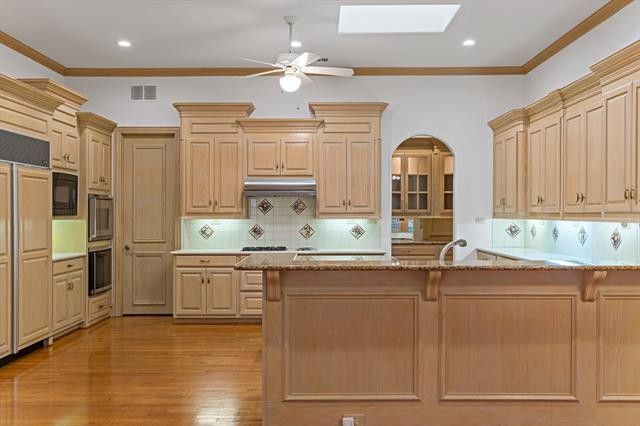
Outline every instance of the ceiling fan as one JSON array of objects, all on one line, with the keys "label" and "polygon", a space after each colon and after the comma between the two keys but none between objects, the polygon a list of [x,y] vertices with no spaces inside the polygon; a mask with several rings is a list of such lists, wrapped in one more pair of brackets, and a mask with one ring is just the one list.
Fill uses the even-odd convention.
[{"label": "ceiling fan", "polygon": [[293,26],[296,20],[296,16],[284,16],[285,21],[289,27],[289,49],[288,53],[279,54],[276,58],[275,63],[271,63],[262,61],[245,58],[238,58],[243,60],[266,65],[276,68],[276,69],[249,75],[246,78],[279,73],[284,73],[279,82],[282,89],[287,92],[294,92],[298,90],[302,83],[311,83],[312,81],[307,74],[347,77],[351,77],[354,73],[353,69],[347,68],[328,67],[310,66],[315,62],[324,60],[321,56],[310,52],[306,52],[299,54],[292,52],[291,48],[292,46]]}]

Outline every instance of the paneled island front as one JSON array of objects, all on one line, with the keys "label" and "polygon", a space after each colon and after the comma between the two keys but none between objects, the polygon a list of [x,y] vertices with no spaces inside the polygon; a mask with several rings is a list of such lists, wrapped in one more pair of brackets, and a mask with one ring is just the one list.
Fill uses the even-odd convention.
[{"label": "paneled island front", "polygon": [[565,425],[638,425],[640,420],[640,267],[636,265],[558,265],[546,262],[512,261],[401,261],[386,256],[314,256],[287,253],[281,254],[254,254],[235,265],[236,270],[263,270],[263,401],[265,425],[338,426],[343,418],[353,418],[366,426]]}]

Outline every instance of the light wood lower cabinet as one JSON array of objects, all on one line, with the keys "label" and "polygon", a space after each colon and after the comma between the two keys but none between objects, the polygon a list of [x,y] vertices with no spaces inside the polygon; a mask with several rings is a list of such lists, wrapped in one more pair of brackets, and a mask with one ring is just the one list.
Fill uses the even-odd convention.
[{"label": "light wood lower cabinet", "polygon": [[84,258],[66,260],[55,262],[53,268],[54,272],[53,281],[53,332],[56,333],[71,327],[82,324],[85,318],[85,289]]},{"label": "light wood lower cabinet", "polygon": [[239,259],[235,256],[192,256],[177,256],[175,260],[174,277],[174,318],[229,318],[261,315],[262,285],[262,273],[258,271],[234,271],[233,266]]},{"label": "light wood lower cabinet", "polygon": [[86,326],[90,326],[110,317],[112,305],[111,298],[111,291],[107,291],[96,296],[90,297],[87,306],[87,319],[85,323]]},{"label": "light wood lower cabinet", "polygon": [[11,207],[12,203],[11,198],[11,173],[10,166],[6,164],[0,163],[0,359],[12,353],[12,340],[13,336],[12,321],[12,306],[13,302],[12,293],[11,251],[11,230],[12,214]]}]

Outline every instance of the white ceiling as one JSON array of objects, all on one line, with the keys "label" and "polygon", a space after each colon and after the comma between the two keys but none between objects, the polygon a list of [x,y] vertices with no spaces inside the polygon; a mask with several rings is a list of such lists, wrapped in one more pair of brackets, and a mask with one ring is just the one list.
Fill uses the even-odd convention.
[{"label": "white ceiling", "polygon": [[[606,3],[606,0],[514,0],[402,1],[402,4],[456,3],[463,5],[444,34],[339,35],[337,31],[340,4],[394,4],[396,0],[341,1],[329,0],[86,0],[0,0],[0,29],[68,67],[230,67],[255,65],[234,59],[240,56],[270,61],[288,49],[287,28],[281,16],[292,14],[298,17],[294,37],[304,43],[300,51],[308,50],[329,58],[329,64],[345,66],[370,67],[510,66],[521,65]],[[120,38],[132,41],[133,46],[125,50],[115,45]],[[477,39],[476,47],[464,48],[460,43],[467,38]]]}]

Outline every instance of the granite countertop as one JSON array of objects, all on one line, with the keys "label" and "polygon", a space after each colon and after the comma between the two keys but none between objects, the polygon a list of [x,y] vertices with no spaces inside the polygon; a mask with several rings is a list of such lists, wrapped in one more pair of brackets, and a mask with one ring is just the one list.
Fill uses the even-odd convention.
[{"label": "granite countertop", "polygon": [[81,252],[77,252],[75,253],[53,253],[52,256],[52,262],[67,260],[86,256],[86,253]]},{"label": "granite countertop", "polygon": [[566,263],[578,265],[596,266],[600,267],[605,266],[617,267],[621,266],[634,267],[640,269],[640,262],[635,262],[631,260],[626,260],[607,259],[597,260],[567,255],[551,252],[533,249],[523,248],[484,248],[480,247],[476,250],[489,254],[519,260],[540,261],[544,261],[552,263]]},{"label": "granite countertop", "polygon": [[379,249],[325,249],[310,251],[301,251],[291,250],[276,252],[251,252],[243,251],[240,249],[181,249],[170,252],[174,255],[242,255],[246,256],[257,253],[294,254],[307,254],[338,255],[382,255],[386,254],[386,251]]},{"label": "granite countertop", "polygon": [[515,260],[491,260],[487,261],[479,260],[446,261],[441,263],[437,260],[401,260],[388,256],[331,256],[297,255],[293,253],[259,253],[250,256],[236,264],[234,268],[240,270],[305,270],[328,271],[347,271],[351,270],[372,271],[383,270],[414,271],[458,271],[481,270],[520,270],[524,271],[551,270],[640,270],[640,266],[624,265],[608,265],[604,266],[592,265],[559,264],[543,261]]},{"label": "granite countertop", "polygon": [[392,245],[446,245],[446,244],[451,241],[428,241],[420,240],[400,239],[392,239]]}]

